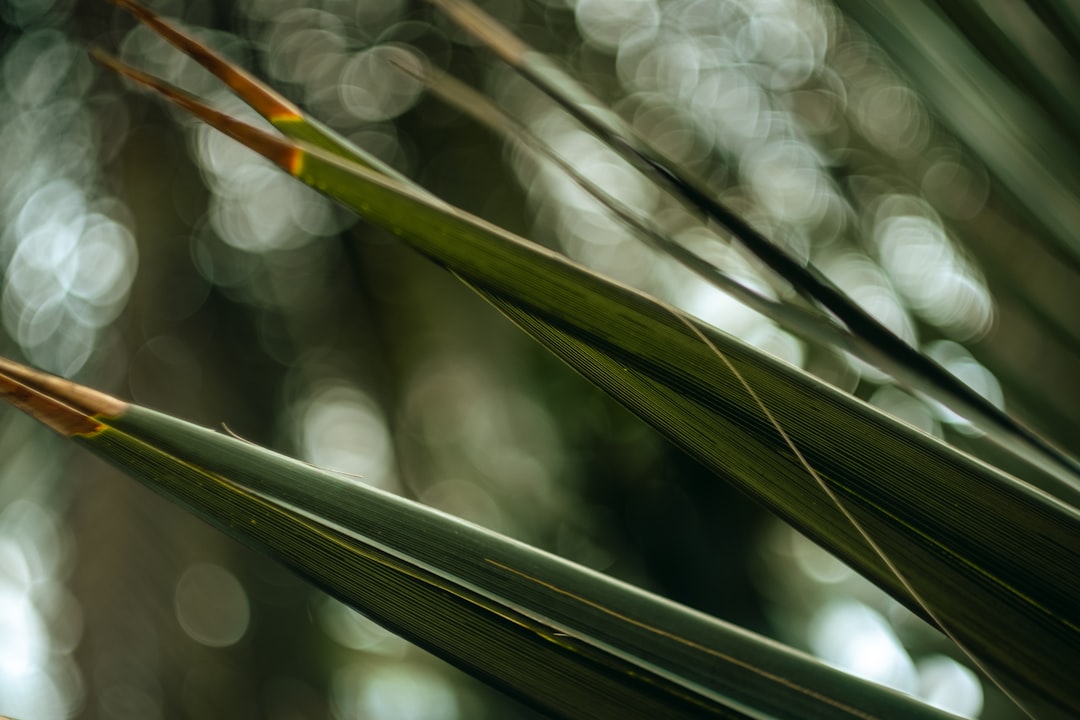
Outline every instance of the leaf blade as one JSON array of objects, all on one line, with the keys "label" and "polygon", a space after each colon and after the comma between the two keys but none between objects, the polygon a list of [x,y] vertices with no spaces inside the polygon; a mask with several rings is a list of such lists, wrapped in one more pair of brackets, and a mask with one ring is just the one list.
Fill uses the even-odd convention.
[{"label": "leaf blade", "polygon": [[[1047,473],[1055,482],[1043,489],[1057,493],[1057,482],[1067,489],[1066,498],[1080,491],[1080,462],[978,395],[931,359],[918,352],[862,310],[812,266],[804,266],[711,197],[690,178],[671,167],[616,114],[605,107],[548,58],[533,50],[469,0],[428,0],[562,106],[633,165],[675,190],[675,195],[694,206],[723,226],[800,292],[835,313],[847,328],[843,331],[800,309],[770,302],[718,276],[701,259],[672,242],[651,242],[711,281],[718,281],[743,302],[794,330],[817,339],[828,339],[836,348],[849,351],[911,387],[916,388],[983,426],[995,443]],[[281,95],[134,0],[114,0],[220,78],[286,136],[374,170],[409,185],[418,192],[427,193],[414,183],[302,112]],[[144,76],[139,80],[169,94],[153,78],[148,84]],[[114,69],[132,74],[113,62]]]},{"label": "leaf blade", "polygon": [[[986,400],[929,357],[922,354],[864,310],[811,263],[804,264],[721,203],[692,176],[666,160],[613,111],[603,105],[553,60],[534,50],[469,0],[429,0],[463,29],[492,50],[523,77],[551,98],[621,157],[648,176],[677,199],[728,230],[732,236],[799,293],[835,315],[863,345],[860,354],[904,384],[927,394],[975,423],[999,445],[1053,476],[1056,481],[1073,490],[1080,490],[1080,461]],[[1026,179],[1041,189],[1046,176]],[[1061,202],[1076,203],[1057,193]]]},{"label": "leaf blade", "polygon": [[[1076,510],[983,465],[840,394],[796,370],[775,362],[730,338],[699,326],[700,331],[732,362],[773,411],[794,407],[782,417],[785,429],[818,472],[849,484],[837,486],[842,495],[858,487],[859,522],[887,539],[885,550],[903,558],[902,568],[952,636],[1030,695],[1034,686],[1067,709],[1075,702],[1061,664],[1063,658],[1080,657],[1080,624],[1072,598],[1080,597],[1075,575],[1060,587],[1042,581],[1043,571],[1054,575],[1080,566],[1080,516]],[[558,256],[515,240],[498,229],[376,177],[360,180],[336,159],[306,152],[296,174],[409,240],[413,246],[493,296],[507,298],[526,317],[549,323],[563,339],[568,336],[619,361],[596,373],[623,403],[648,392],[656,406],[636,408],[710,467],[760,499],[925,616],[923,601],[909,594],[812,478],[745,393],[721,360],[670,310],[627,288],[601,279]],[[902,439],[885,457],[852,456],[843,439],[829,437],[839,427],[851,428],[844,435],[878,451]],[[691,428],[682,417],[669,426],[656,423],[657,408],[687,414],[685,397],[702,398],[690,414],[698,424]],[[940,562],[940,544],[919,539],[937,535],[963,546],[964,561]],[[966,589],[988,602],[976,612],[955,597],[954,588],[958,576],[964,576]],[[627,382],[616,366],[632,362],[649,383]],[[898,532],[891,506],[899,506],[916,521]],[[800,489],[796,496],[763,474],[765,466]],[[1046,595],[1047,611],[1028,606],[1028,587]],[[998,593],[1014,583],[996,578],[1002,572],[1017,574],[1020,589],[1003,598]],[[751,461],[742,458],[736,472],[727,467],[747,445],[759,448]],[[1012,534],[1016,532],[1042,535],[1036,553]],[[981,540],[974,544],[949,529],[959,522]],[[941,494],[929,510],[911,499],[930,492]],[[1012,632],[1021,625],[1020,637],[1038,636],[1045,645],[1037,651]],[[954,508],[978,508],[974,525]],[[716,452],[717,437],[739,437],[725,443],[727,454]],[[1053,518],[1053,540],[1048,539],[1043,510]],[[988,617],[1008,618],[1009,630],[987,622]],[[939,472],[958,487],[944,487],[933,479]],[[809,501],[823,505],[810,514],[799,507]],[[892,486],[880,489],[872,479],[886,477]],[[1008,560],[985,554],[988,546]],[[819,530],[827,516],[828,534]]]},{"label": "leaf blade", "polygon": [[871,685],[766,640],[428,508],[217,433],[129,404],[70,409],[64,396],[40,385],[41,375],[7,362],[0,374],[0,388],[26,388],[23,408],[36,416],[56,402],[96,428],[72,435],[79,443],[242,542],[273,555],[336,596],[394,630],[469,671],[550,712],[563,717],[900,718],[945,718],[944,714],[891,691]]},{"label": "leaf blade", "polygon": [[[763,501],[886,588],[909,607],[939,623],[1046,716],[1066,716],[1077,700],[1068,672],[1080,655],[1077,609],[1080,537],[1075,495],[1067,506],[896,422],[629,289],[606,280],[455,209],[406,184],[310,148],[263,135],[222,115],[205,115],[220,128],[261,149],[290,172],[404,238],[417,249],[452,270],[574,366],[670,436],[715,471]],[[858,518],[858,529],[806,471],[806,462],[791,451],[796,445]],[[794,440],[785,444],[758,406],[748,400],[741,380],[755,388]],[[919,592],[913,594],[858,530],[865,526]],[[957,596],[956,587],[978,599],[977,604]]]}]

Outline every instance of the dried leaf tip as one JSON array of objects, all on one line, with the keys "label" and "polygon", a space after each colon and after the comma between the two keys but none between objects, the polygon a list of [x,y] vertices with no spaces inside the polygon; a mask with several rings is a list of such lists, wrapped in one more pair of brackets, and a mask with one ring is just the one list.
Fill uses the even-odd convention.
[{"label": "dried leaf tip", "polygon": [[221,80],[261,115],[273,123],[281,121],[298,120],[303,117],[299,108],[237,65],[214,51],[174,24],[164,19],[148,8],[132,0],[111,0],[118,6],[128,11],[137,19],[178,49],[195,60]]},{"label": "dried leaf tip", "polygon": [[4,358],[0,358],[0,398],[30,415],[65,436],[93,434],[103,427],[93,416],[119,416],[128,408],[127,404],[108,395],[64,379],[41,372]]},{"label": "dried leaf tip", "polygon": [[276,137],[214,109],[196,97],[160,79],[138,70],[111,56],[99,48],[93,48],[90,53],[95,60],[134,81],[157,92],[167,99],[208,124],[262,155],[295,176],[301,164],[301,151],[285,139]]}]

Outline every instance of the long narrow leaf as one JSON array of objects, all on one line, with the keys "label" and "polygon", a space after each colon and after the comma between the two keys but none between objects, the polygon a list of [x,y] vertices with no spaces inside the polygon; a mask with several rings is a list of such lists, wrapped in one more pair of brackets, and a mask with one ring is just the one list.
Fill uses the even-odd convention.
[{"label": "long narrow leaf", "polygon": [[943,718],[947,715],[906,697],[849,676],[781,646],[537,550],[401,498],[228,437],[0,359],[0,396],[80,443],[230,535],[285,562],[323,588],[384,625],[510,693],[559,716],[579,718],[854,718]]},{"label": "long narrow leaf", "polygon": [[[823,347],[846,352],[901,379],[910,375],[905,365],[890,356],[884,356],[870,343],[812,309],[807,309],[782,300],[773,300],[741,284],[710,263],[670,238],[645,216],[625,205],[585,177],[522,124],[511,117],[486,97],[453,78],[432,68],[416,74],[437,97],[536,157],[551,162],[576,184],[590,194],[646,244],[665,253],[701,278],[805,340]],[[1029,480],[1053,495],[1058,484],[1037,475]],[[1041,319],[1057,331],[1055,337],[1068,337],[1067,333],[1052,318],[1039,315]],[[1028,298],[1021,295],[1016,301],[1023,302]],[[1039,313],[1038,307],[1030,307],[1033,313]]]},{"label": "long narrow leaf", "polygon": [[[188,108],[256,148],[305,181],[329,193],[402,236],[420,250],[451,268],[550,348],[699,457],[833,549],[915,609],[937,623],[1043,714],[1054,714],[1077,700],[1059,672],[1077,657],[1076,578],[1077,512],[825,388],[800,372],[769,361],[725,337],[695,326],[674,312],[469,217],[411,187],[307,148],[258,133],[173,92]],[[1027,545],[1016,540],[1025,532],[1039,540]],[[825,493],[816,474],[829,484]]]},{"label": "long narrow leaf", "polygon": [[557,354],[715,470],[795,524],[953,637],[1003,684],[1045,717],[1065,717],[1080,700],[1071,672],[1080,659],[1080,513],[1072,507],[976,461],[731,338],[679,316],[672,309],[385,176],[305,145],[274,138],[184,97],[185,106],[309,184],[334,197],[456,273]]},{"label": "long narrow leaf", "polygon": [[810,263],[805,265],[722,204],[689,175],[669,163],[614,112],[606,108],[554,62],[535,51],[469,0],[429,0],[575,117],[580,122],[636,168],[648,174],[675,196],[728,230],[744,246],[803,295],[835,314],[865,344],[874,364],[908,386],[928,394],[976,424],[998,443],[1054,476],[1064,484],[1080,490],[1080,462],[987,401],[930,358],[920,353],[856,304]]},{"label": "long narrow leaf", "polygon": [[581,188],[590,194],[647,245],[666,254],[710,284],[805,339],[833,349],[850,352],[871,363],[870,351],[851,333],[839,327],[822,313],[769,298],[733,279],[716,266],[692,252],[669,237],[644,215],[626,205],[584,176],[523,125],[516,121],[481,94],[445,74],[427,67],[424,72],[417,75],[431,92],[447,103],[508,140],[527,150],[536,158],[549,161]]},{"label": "long narrow leaf", "polygon": [[[294,104],[242,68],[212,50],[183,30],[134,0],[111,0],[181,51],[188,55],[221,80],[250,106],[285,135],[299,141],[307,142],[333,154],[359,163],[390,177],[405,181],[403,176],[380,160],[356,146],[323,124],[305,114]],[[115,61],[96,48],[93,53],[96,59],[144,84],[155,85],[155,79]]]},{"label": "long narrow leaf", "polygon": [[[1059,483],[1080,491],[1077,462],[1052,448],[1033,449],[1031,443],[1046,445],[1040,438],[1022,437],[1027,432],[930,360],[898,340],[874,336],[883,327],[869,333],[849,332],[797,307],[768,300],[728,279],[714,267],[654,229],[601,190],[602,201],[649,242],[744,303],[805,338],[851,353],[974,420],[983,419],[993,440],[1050,475],[1049,481],[1040,474],[1030,478],[1045,490],[1059,495]],[[426,191],[306,114],[271,88],[134,0],[113,0],[216,75],[287,137],[310,143],[344,159],[351,160],[411,186],[415,192],[430,196]],[[532,78],[618,147],[631,146],[655,163],[661,161],[616,115],[602,109],[571,78],[529,48],[473,5],[455,0],[432,0],[526,74],[540,72]],[[97,59],[140,82],[163,91],[163,82],[116,62],[98,51]],[[744,228],[762,243],[770,244],[750,227]],[[862,311],[852,304],[851,312],[861,315]],[[984,417],[986,411],[998,418]]]}]

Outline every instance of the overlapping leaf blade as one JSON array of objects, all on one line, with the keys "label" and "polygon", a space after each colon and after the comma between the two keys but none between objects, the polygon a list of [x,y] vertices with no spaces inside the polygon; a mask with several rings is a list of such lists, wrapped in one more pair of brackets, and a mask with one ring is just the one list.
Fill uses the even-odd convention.
[{"label": "overlapping leaf blade", "polygon": [[946,718],[942,712],[834,670],[812,659],[741,630],[423,506],[245,443],[0,359],[0,396],[52,426],[240,541],[273,555],[340,599],[401,634],[493,684],[557,716],[577,718],[927,718]]},{"label": "overlapping leaf blade", "polygon": [[[665,236],[615,200],[571,171],[572,175],[646,241],[759,312],[806,339],[849,352],[976,421],[996,442],[1047,474],[1035,474],[1025,479],[1070,502],[1080,491],[1080,464],[988,403],[931,360],[917,352],[857,307],[812,267],[805,269],[740,219],[718,205],[714,210],[718,222],[726,221],[737,237],[771,257],[776,252],[782,276],[818,300],[816,292],[832,299],[822,304],[838,314],[851,327],[845,328],[829,322],[824,315],[793,305],[769,300],[725,277],[719,270]],[[618,116],[599,105],[582,87],[545,57],[535,52],[467,0],[431,0],[584,122],[617,151],[668,178],[688,194],[690,204],[716,205],[690,180],[677,176]],[[114,0],[219,77],[286,136],[360,164],[408,185],[414,192],[435,199],[422,188],[306,114],[274,90],[134,0]],[[99,54],[100,59],[144,84],[164,90],[157,80]],[[403,60],[403,73],[423,74]],[[517,133],[519,140],[527,140],[527,133]],[[544,153],[544,149],[536,145],[534,152]]]},{"label": "overlapping leaf blade", "polygon": [[[981,397],[936,362],[915,349],[855,303],[811,263],[804,264],[721,203],[693,177],[667,161],[614,112],[604,106],[553,60],[535,51],[470,0],[429,0],[556,102],[629,163],[648,175],[661,187],[668,189],[672,196],[729,231],[747,249],[806,298],[835,315],[858,340],[859,354],[904,384],[929,395],[975,423],[997,443],[1052,475],[1058,482],[1075,490],[1080,489],[1080,462]],[[1043,173],[1034,187],[1042,188],[1047,177]],[[1068,201],[1055,191],[1055,200]]]},{"label": "overlapping leaf blade", "polygon": [[[1075,510],[949,448],[728,337],[686,321],[669,308],[375,172],[307,147],[273,138],[219,115],[204,115],[308,182],[407,240],[414,247],[462,277],[562,357],[712,468],[761,500],[890,591],[917,612],[942,625],[1002,681],[1049,715],[1075,704],[1068,667],[1080,657],[1077,611],[1080,523]],[[825,479],[919,595],[914,596],[824,491],[746,390],[750,385],[812,467]]]},{"label": "overlapping leaf blade", "polygon": [[[1070,673],[1080,657],[1077,609],[1080,524],[1072,494],[1072,507],[1031,489],[814,381],[809,377],[677,315],[674,311],[460,212],[382,171],[374,172],[306,146],[280,141],[189,104],[191,109],[274,160],[301,179],[337,198],[456,273],[554,352],[696,456],[843,557],[915,610],[941,626],[1039,716],[1066,716],[1078,701]],[[292,135],[307,123],[295,118],[278,126]]]}]

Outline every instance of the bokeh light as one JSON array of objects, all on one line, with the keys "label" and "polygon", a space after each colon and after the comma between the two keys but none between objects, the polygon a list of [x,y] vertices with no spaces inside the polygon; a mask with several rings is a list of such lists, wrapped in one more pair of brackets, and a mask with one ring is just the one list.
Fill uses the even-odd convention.
[{"label": "bokeh light", "polygon": [[[861,576],[804,536],[777,521],[768,528],[761,547],[761,581],[776,610],[779,625],[788,627],[789,641],[808,650],[834,666],[882,684],[963,717],[979,717],[985,703],[982,685],[971,668],[954,658],[924,650],[929,646],[950,647],[939,634]],[[916,656],[908,647],[925,648]]]},{"label": "bokeh light", "polygon": [[175,609],[177,619],[186,634],[197,642],[210,647],[226,647],[239,641],[247,631],[250,619],[250,608],[245,590],[232,573],[216,564],[201,563],[189,567],[179,579],[175,592]]},{"label": "bokeh light", "polygon": [[58,581],[68,550],[63,533],[53,512],[29,500],[19,499],[6,505],[0,514],[0,637],[4,638],[0,655],[0,696],[4,712],[26,716],[65,717],[74,714],[82,700],[81,677],[71,654],[81,637],[80,608]]},{"label": "bokeh light", "polygon": [[916,688],[917,677],[913,663],[884,617],[863,604],[847,601],[836,601],[827,604],[819,610],[811,622],[809,643],[815,654],[833,665],[852,673],[911,694]]},{"label": "bokeh light", "polygon": [[[964,716],[1013,717],[958,654],[920,622],[808,539],[760,518],[649,431],[537,350],[454,281],[231,140],[133,91],[92,64],[85,48],[94,43],[260,127],[271,129],[206,71],[112,8],[42,0],[0,0],[0,148],[0,353],[249,439],[729,617]],[[934,109],[868,35],[823,0],[485,0],[484,8],[561,61],[665,156],[694,174],[726,204],[801,260],[812,262],[870,313],[999,407],[1048,412],[1059,435],[1076,441],[1075,277],[1053,254],[1035,251],[1043,238],[966,143],[954,139]],[[24,717],[169,717],[174,707],[199,716],[381,718],[530,717],[529,711],[495,695],[481,697],[473,682],[272,565],[241,550],[17,419],[0,415],[0,713]],[[427,4],[395,0],[172,0],[152,4],[385,162],[454,202],[673,304],[790,364],[805,367],[927,434],[975,443],[979,432],[965,420],[855,359],[799,338],[653,252],[550,163],[497,142],[430,98],[402,67],[426,61],[481,88],[585,176],[732,277],[772,299],[793,300],[793,293],[717,228],[705,226]],[[752,539],[723,537],[729,507]],[[1053,35],[1025,14],[1026,38]],[[1069,77],[1067,58],[1055,55],[1060,77]],[[1032,377],[1034,358],[1048,368]]]},{"label": "bokeh light", "polygon": [[358,665],[346,666],[336,672],[332,688],[335,718],[365,717],[374,720],[456,720],[460,717],[453,690],[438,674],[422,672],[411,666],[404,667],[388,664],[375,670]]},{"label": "bokeh light", "polygon": [[983,693],[977,676],[967,667],[948,657],[942,656],[930,656],[917,663],[916,668],[918,675],[918,696],[930,704],[963,717],[978,717],[983,707]]},{"label": "bokeh light", "polygon": [[323,598],[317,611],[320,625],[336,642],[351,650],[388,656],[398,659],[404,658],[409,646],[406,642],[344,604],[329,598]]},{"label": "bokeh light", "polygon": [[328,383],[313,392],[304,411],[297,419],[297,429],[301,436],[300,444],[304,458],[314,465],[354,476],[361,481],[385,490],[400,491],[394,466],[392,440],[381,414],[370,398],[360,391],[343,383],[334,385]]}]

